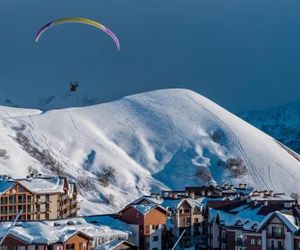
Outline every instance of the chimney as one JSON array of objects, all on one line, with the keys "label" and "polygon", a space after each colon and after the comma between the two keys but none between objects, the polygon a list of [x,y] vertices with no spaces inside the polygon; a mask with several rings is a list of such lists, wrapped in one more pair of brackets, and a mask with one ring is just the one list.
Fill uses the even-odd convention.
[{"label": "chimney", "polygon": [[274,192],[275,191],[271,190],[269,191],[269,195],[273,197],[274,196]]},{"label": "chimney", "polygon": [[192,191],[190,194],[190,197],[193,199],[195,199],[195,192]]},{"label": "chimney", "polygon": [[244,185],[241,183],[239,183],[239,188],[244,188]]},{"label": "chimney", "polygon": [[247,184],[245,182],[244,186],[245,190],[247,188]]}]

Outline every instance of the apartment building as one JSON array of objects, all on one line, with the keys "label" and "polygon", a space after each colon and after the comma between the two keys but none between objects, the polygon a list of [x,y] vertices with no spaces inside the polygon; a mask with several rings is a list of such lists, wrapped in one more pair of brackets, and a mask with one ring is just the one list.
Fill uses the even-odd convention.
[{"label": "apartment building", "polygon": [[139,247],[139,249],[144,250],[144,249],[157,250],[167,249],[166,241],[166,222],[168,213],[162,206],[155,204],[133,204],[127,206],[119,212],[119,217],[124,221],[130,225],[133,229],[135,233],[135,238],[133,243]]},{"label": "apartment building", "polygon": [[89,250],[89,246],[91,239],[93,238],[79,231],[72,232],[72,233],[68,232],[57,234],[50,235],[48,231],[48,236],[43,238],[39,237],[40,235],[35,232],[30,232],[28,229],[26,232],[22,231],[23,235],[21,234],[8,234],[3,241],[2,246],[1,244],[1,249],[6,250],[37,250],[35,249],[42,250],[50,250],[48,249],[57,250]]},{"label": "apartment building", "polygon": [[174,237],[174,242],[182,235],[182,239],[179,245],[184,248],[194,247],[197,249],[199,248],[202,242],[202,234],[204,217],[203,216],[203,207],[200,200],[196,199],[184,198],[185,199],[166,198],[161,204],[170,214],[171,223],[170,227],[171,233]]},{"label": "apartment building", "polygon": [[0,181],[0,221],[14,220],[18,214],[22,211],[19,220],[43,220],[73,217],[77,215],[78,206],[77,201],[77,197],[78,193],[75,184],[69,183],[66,178],[54,176],[33,176],[23,179],[13,179],[1,176]]},{"label": "apartment building", "polygon": [[214,208],[209,208],[208,216],[207,220],[208,224],[208,235],[207,249],[246,250],[271,249],[269,250],[298,249],[299,241],[298,232],[299,234],[299,208],[295,200],[283,193],[275,193],[268,191],[256,191],[250,196],[242,200],[229,202],[217,206],[214,203]]}]

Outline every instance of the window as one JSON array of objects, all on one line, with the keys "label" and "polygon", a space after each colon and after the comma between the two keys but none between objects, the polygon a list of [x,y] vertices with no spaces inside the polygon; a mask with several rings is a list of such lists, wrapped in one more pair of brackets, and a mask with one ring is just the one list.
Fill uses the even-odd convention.
[{"label": "window", "polygon": [[80,242],[79,245],[79,250],[86,250],[86,243],[84,242]]},{"label": "window", "polygon": [[9,204],[14,204],[15,202],[15,197],[16,196],[12,195],[10,196],[9,197]]},{"label": "window", "polygon": [[8,248],[9,247],[2,245],[4,246],[0,246],[0,250],[7,250]]},{"label": "window", "polygon": [[251,242],[250,240],[251,245],[255,245],[255,239],[251,238]]},{"label": "window", "polygon": [[56,250],[63,250],[63,246],[56,246]]},{"label": "window", "polygon": [[159,236],[153,236],[152,239],[154,241],[158,241],[159,240]]},{"label": "window", "polygon": [[18,203],[25,203],[25,195],[18,195]]},{"label": "window", "polygon": [[185,209],[184,212],[185,213],[189,213],[191,211],[189,209]]},{"label": "window", "polygon": [[45,196],[47,202],[50,201],[50,196],[48,195]]},{"label": "window", "polygon": [[40,212],[40,204],[37,204],[36,207],[36,211],[39,212]]},{"label": "window", "polygon": [[45,218],[47,220],[49,220],[49,213],[46,213]]},{"label": "window", "polygon": [[199,218],[194,218],[194,223],[199,223]]},{"label": "window", "polygon": [[146,234],[149,234],[150,233],[150,229],[148,225],[147,225],[145,229]]},{"label": "window", "polygon": [[191,217],[187,218],[187,225],[190,225],[191,223],[191,218],[189,218]]},{"label": "window", "polygon": [[152,229],[154,230],[159,229],[159,225],[152,225]]},{"label": "window", "polygon": [[66,244],[66,248],[67,250],[71,250],[75,249],[75,244],[73,243],[71,244]]},{"label": "window", "polygon": [[5,197],[1,197],[1,203],[2,205],[6,205],[7,203],[7,198]]},{"label": "window", "polygon": [[258,239],[257,241],[257,245],[261,245],[261,239]]},{"label": "window", "polygon": [[16,245],[15,250],[25,250],[25,246],[17,246]]}]

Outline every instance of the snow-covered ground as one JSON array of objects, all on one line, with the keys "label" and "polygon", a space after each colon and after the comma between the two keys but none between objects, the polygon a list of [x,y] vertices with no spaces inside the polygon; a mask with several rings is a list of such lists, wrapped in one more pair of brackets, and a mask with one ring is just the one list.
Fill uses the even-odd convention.
[{"label": "snow-covered ground", "polygon": [[[181,189],[188,185],[229,182],[234,184],[245,182],[258,188],[267,188],[288,193],[300,191],[298,183],[300,176],[300,161],[270,137],[201,95],[186,89],[167,89],[148,92],[126,97],[118,101],[91,106],[47,111],[32,110],[4,107],[0,107],[0,148],[7,151],[6,157],[0,157],[1,173],[21,178],[28,174],[28,165],[50,175],[49,167],[45,167],[32,152],[25,151],[48,150],[52,157],[63,165],[64,171],[71,180],[76,182],[88,179],[92,187],[81,189],[82,199],[81,214],[102,213],[111,213],[117,211],[128,202],[143,194],[164,189]],[[107,187],[101,186],[98,180],[99,172],[110,166],[116,170],[116,179]],[[17,134],[26,136],[30,145],[29,150],[16,141]]]}]

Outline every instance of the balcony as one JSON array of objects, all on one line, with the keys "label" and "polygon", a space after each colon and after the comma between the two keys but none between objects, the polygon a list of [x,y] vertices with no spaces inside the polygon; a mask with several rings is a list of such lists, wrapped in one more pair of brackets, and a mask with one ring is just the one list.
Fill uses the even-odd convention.
[{"label": "balcony", "polygon": [[242,246],[242,247],[247,245],[247,244],[246,240],[241,239],[237,239],[239,240],[236,240],[235,245],[238,246]]},{"label": "balcony", "polygon": [[285,236],[283,232],[269,232],[267,235],[268,238],[280,239],[284,239],[285,237]]}]

